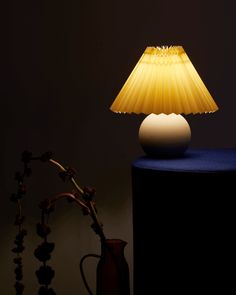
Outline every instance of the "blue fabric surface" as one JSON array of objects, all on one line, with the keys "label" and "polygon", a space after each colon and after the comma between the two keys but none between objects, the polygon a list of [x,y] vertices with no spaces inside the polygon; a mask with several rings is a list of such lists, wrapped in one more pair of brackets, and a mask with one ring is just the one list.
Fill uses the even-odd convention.
[{"label": "blue fabric surface", "polygon": [[159,159],[149,158],[145,156],[137,159],[133,162],[133,167],[144,169],[148,169],[160,171],[186,172],[201,173],[206,173],[213,172],[211,173],[224,172],[236,172],[236,148],[224,149],[190,149],[185,153],[183,157],[179,158],[163,159]]}]

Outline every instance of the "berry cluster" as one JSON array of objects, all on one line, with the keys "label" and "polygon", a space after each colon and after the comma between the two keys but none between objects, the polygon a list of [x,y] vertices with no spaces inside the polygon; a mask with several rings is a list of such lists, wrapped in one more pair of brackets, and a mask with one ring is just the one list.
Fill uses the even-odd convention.
[{"label": "berry cluster", "polygon": [[[42,218],[41,223],[36,224],[36,229],[38,236],[40,236],[43,240],[43,242],[35,249],[34,254],[37,259],[44,264],[35,272],[39,283],[41,286],[38,293],[40,295],[56,295],[55,291],[51,288],[49,288],[49,286],[55,274],[55,272],[51,267],[47,265],[47,261],[50,260],[52,251],[54,250],[55,244],[47,241],[47,238],[51,231],[51,230],[48,224],[49,216],[49,215],[52,210],[53,209],[43,209],[42,207]],[[47,222],[46,224],[45,220],[46,218]],[[44,217],[47,216],[47,218]]]},{"label": "berry cluster", "polygon": [[24,245],[24,238],[27,234],[27,231],[23,227],[23,225],[25,218],[22,214],[21,200],[26,193],[26,187],[24,183],[24,178],[31,176],[31,168],[28,166],[32,156],[31,153],[25,151],[22,154],[22,159],[24,166],[23,172],[19,172],[19,171],[15,173],[15,179],[17,182],[17,191],[10,196],[10,201],[17,205],[17,211],[14,223],[15,226],[18,227],[18,232],[16,235],[14,243],[14,247],[11,251],[16,254],[16,257],[12,260],[16,266],[14,271],[15,275],[16,282],[14,286],[16,291],[16,295],[22,295],[24,290],[24,286],[22,282],[23,276],[23,266],[22,259],[21,255],[25,248]]},{"label": "berry cluster", "polygon": [[[49,215],[53,209],[53,208],[48,209],[46,208],[41,208],[42,210],[42,214],[41,223],[36,224],[36,229],[38,236],[40,236],[43,240],[43,242],[36,248],[34,252],[34,256],[41,262],[42,262],[42,265],[35,273],[38,279],[39,284],[42,285],[39,290],[38,294],[41,295],[56,295],[55,291],[51,288],[49,288],[49,284],[50,285],[53,278],[54,278],[55,272],[51,267],[47,265],[47,261],[51,259],[51,254],[55,247],[55,243],[49,243],[47,239],[49,234],[50,234],[51,230],[48,224],[49,216]],[[41,205],[39,206],[42,206],[42,202]]]}]

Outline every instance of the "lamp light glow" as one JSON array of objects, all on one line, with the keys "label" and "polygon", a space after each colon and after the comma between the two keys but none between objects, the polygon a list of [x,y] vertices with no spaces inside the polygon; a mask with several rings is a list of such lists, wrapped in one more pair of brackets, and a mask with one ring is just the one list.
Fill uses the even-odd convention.
[{"label": "lamp light glow", "polygon": [[[126,113],[162,114],[170,115],[171,114],[191,114],[211,112],[215,112],[218,108],[211,95],[201,79],[182,46],[165,46],[163,47],[147,47],[143,54],[120,91],[110,108],[114,112]],[[149,138],[148,142],[153,144],[152,149],[152,156],[158,156],[164,153],[163,147],[166,146],[166,150],[168,154],[172,153],[180,153],[176,150],[183,151],[189,146],[186,141],[188,137],[190,142],[191,133],[189,128],[183,128],[183,132],[187,133],[179,136],[186,139],[182,149],[175,149],[182,142],[175,135],[176,145],[173,140],[169,146],[169,139],[164,145],[164,136],[160,141],[160,126],[156,129],[157,137],[154,139],[155,132],[152,131],[152,135],[153,141]],[[143,135],[143,131],[138,133],[148,139],[148,135]],[[145,151],[145,145],[141,139],[141,143]],[[161,120],[154,120],[159,124]],[[181,119],[180,125],[184,122]],[[142,129],[148,130],[147,127]],[[157,148],[155,153],[155,145]],[[175,124],[178,124],[176,120]],[[174,116],[171,117],[176,119]]]}]

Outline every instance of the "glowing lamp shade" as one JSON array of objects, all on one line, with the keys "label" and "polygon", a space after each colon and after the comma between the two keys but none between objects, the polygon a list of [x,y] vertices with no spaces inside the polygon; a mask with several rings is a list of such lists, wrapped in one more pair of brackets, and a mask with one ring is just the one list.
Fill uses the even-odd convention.
[{"label": "glowing lamp shade", "polygon": [[[181,154],[187,149],[191,136],[190,128],[187,122],[180,114],[215,112],[218,108],[212,97],[188,57],[182,46],[163,47],[147,47],[140,59],[117,96],[110,108],[113,112],[126,113],[137,113],[152,114],[152,116],[145,119],[141,125],[139,133],[140,142],[145,152],[152,156],[157,156]],[[157,118],[153,114],[158,115],[163,114]]]}]

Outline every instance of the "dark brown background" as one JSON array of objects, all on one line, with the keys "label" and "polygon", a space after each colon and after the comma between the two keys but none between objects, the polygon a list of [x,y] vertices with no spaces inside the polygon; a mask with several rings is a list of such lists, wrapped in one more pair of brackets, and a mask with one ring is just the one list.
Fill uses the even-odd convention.
[{"label": "dark brown background", "polygon": [[[114,1],[110,0],[92,1],[83,0],[19,1],[10,0],[1,7],[1,64],[0,68],[1,94],[0,194],[1,200],[0,227],[1,231],[0,256],[1,269],[0,278],[1,294],[14,294],[12,286],[14,281],[11,249],[15,232],[12,222],[14,217],[14,208],[9,202],[8,197],[15,189],[13,174],[20,167],[20,155],[23,150],[30,149],[36,154],[49,150],[53,150],[57,159],[78,169],[79,182],[96,187],[98,208],[108,237],[122,238],[127,241],[126,256],[130,266],[132,280],[132,206],[131,197],[130,166],[133,160],[142,153],[137,140],[138,127],[143,117],[142,115],[117,115],[110,112],[109,107],[145,48],[151,45],[183,45],[191,60],[220,108],[216,114],[188,116],[188,120],[192,128],[192,146],[211,147],[231,147],[236,145],[235,128],[235,81],[236,51],[235,32],[236,24],[232,1],[161,1],[132,1],[126,0]],[[53,285],[59,295],[86,294],[80,279],[78,263],[81,256],[89,252],[99,252],[99,242],[89,227],[91,221],[82,215],[79,209],[61,201],[52,219],[53,234],[50,238],[56,242],[57,246],[51,263],[57,271]],[[24,255],[25,259],[25,273],[26,295],[36,294],[38,286],[34,273],[38,265],[32,254],[34,249],[40,242],[34,232],[34,225],[39,217],[38,203],[40,199],[51,194],[68,188],[57,179],[55,171],[38,163],[33,166],[34,175],[30,181],[29,192],[24,202],[24,209],[27,216],[26,226],[30,232],[26,242],[27,250]],[[94,281],[95,263],[88,262],[87,271],[91,281]]]}]

